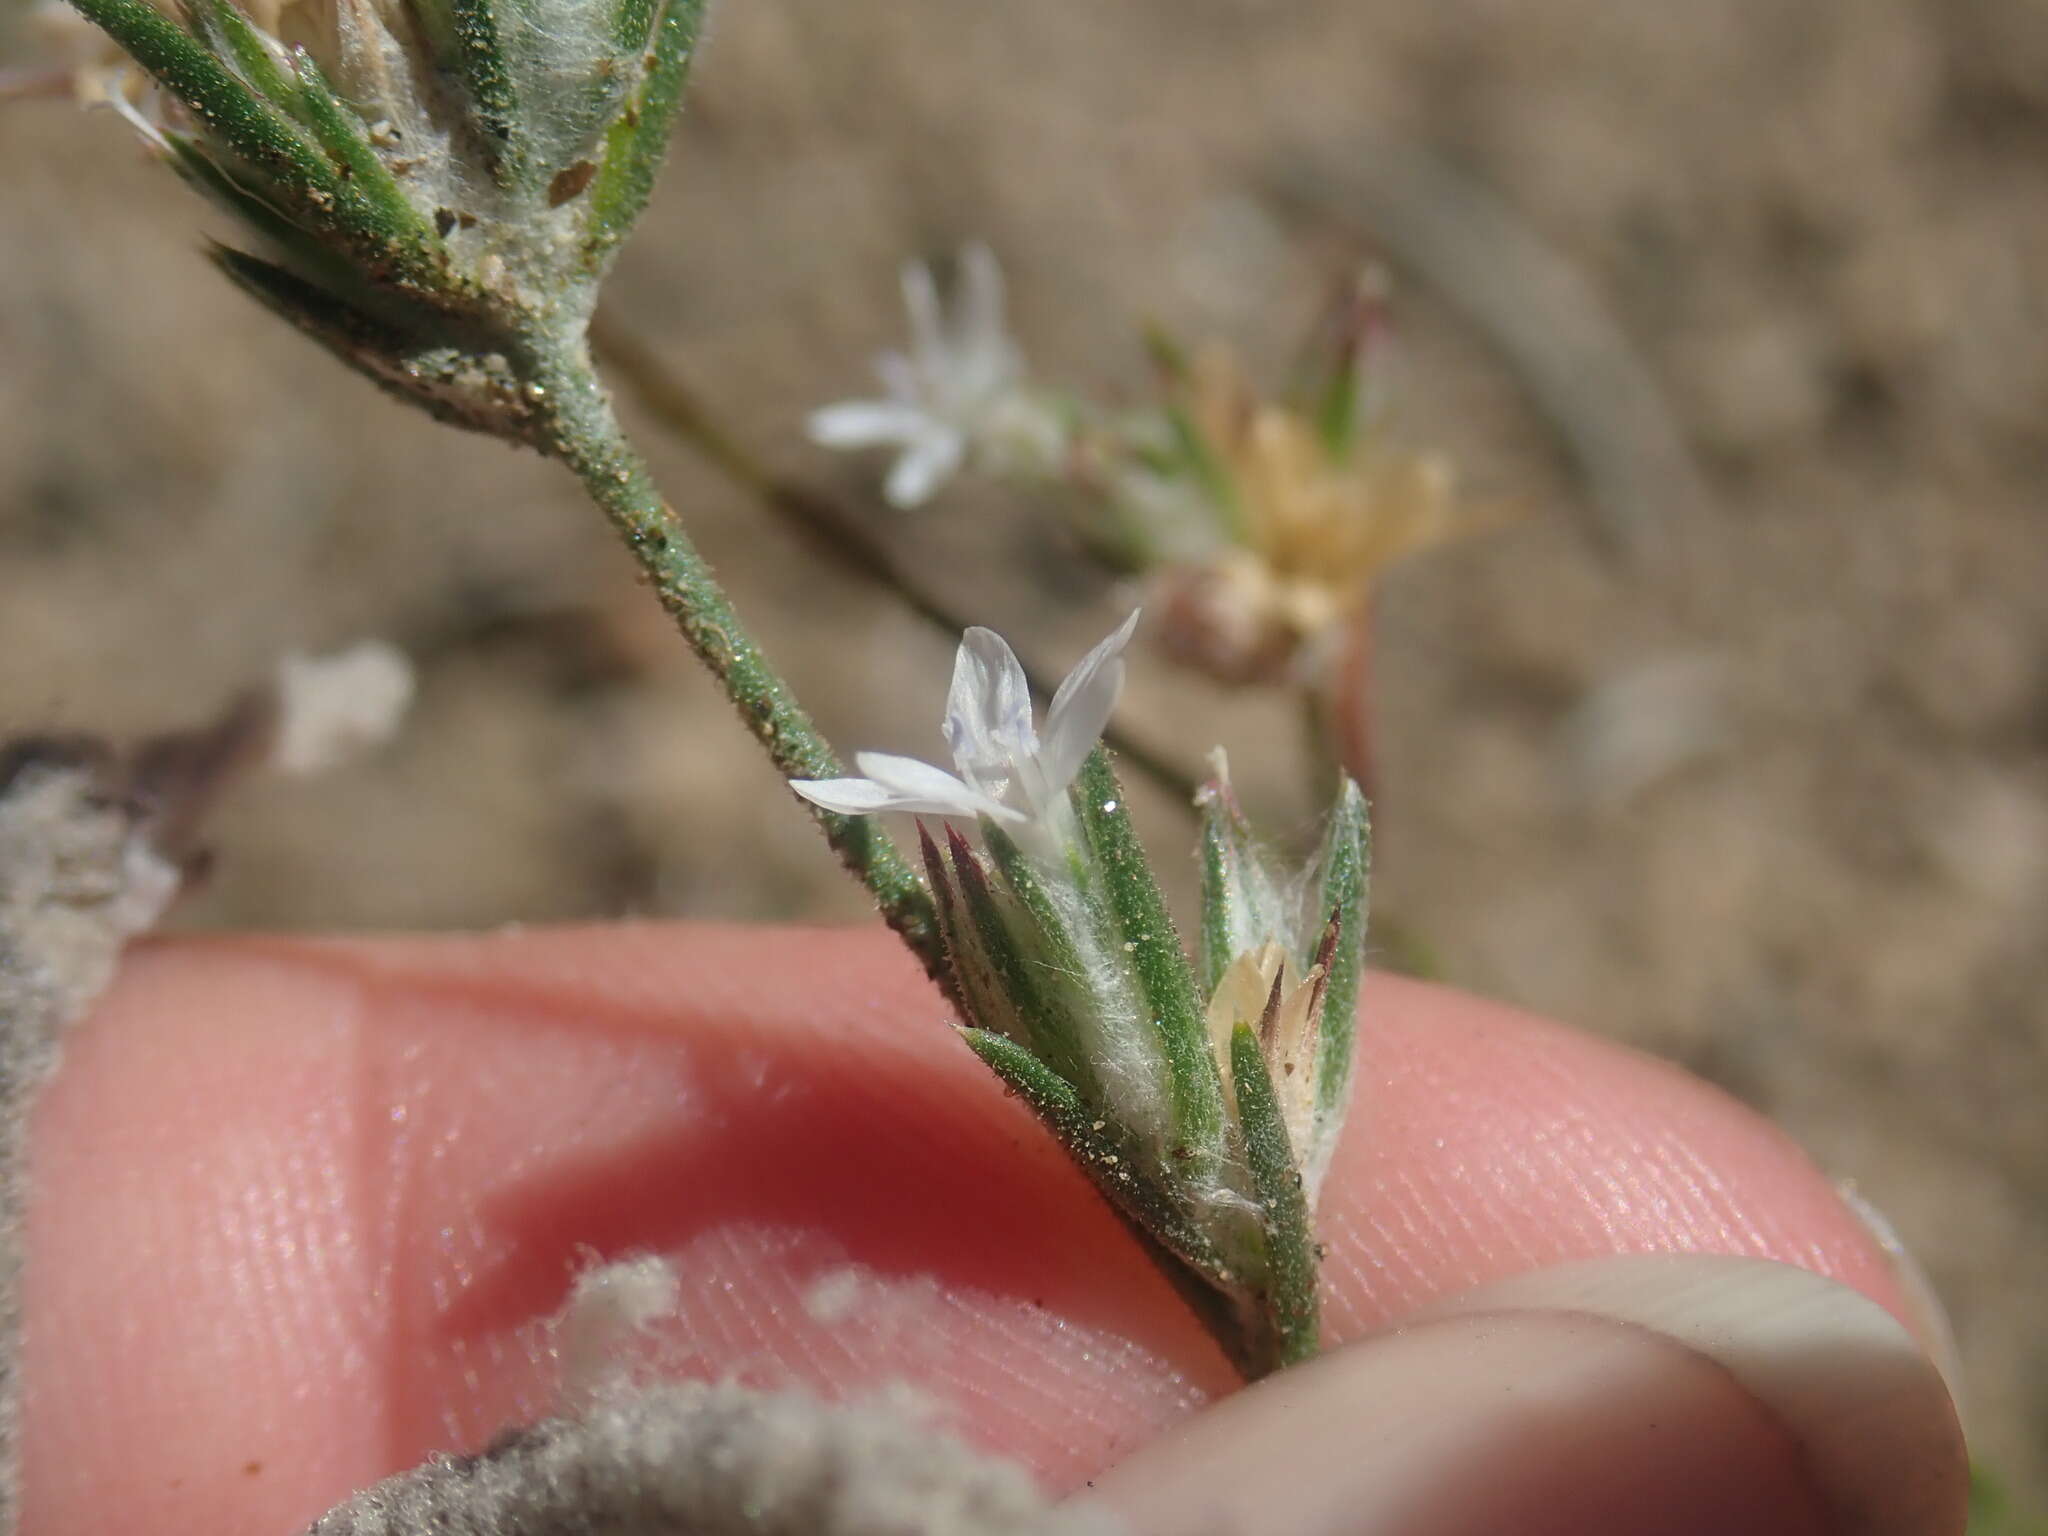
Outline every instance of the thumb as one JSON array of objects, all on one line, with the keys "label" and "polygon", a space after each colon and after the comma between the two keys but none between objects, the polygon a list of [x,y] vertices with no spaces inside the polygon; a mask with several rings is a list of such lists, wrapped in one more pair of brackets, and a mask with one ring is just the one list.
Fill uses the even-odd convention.
[{"label": "thumb", "polygon": [[1272,1531],[1298,1536],[1470,1536],[1507,1530],[1526,1536],[1597,1531],[1632,1536],[1719,1532],[1939,1536],[1963,1530],[1967,1480],[1961,1437],[1941,1375],[1885,1310],[1850,1289],[1789,1265],[1715,1256],[1606,1258],[1526,1275],[1459,1296],[1383,1332],[1250,1389],[1185,1423],[1096,1481],[1096,1496],[1121,1512],[1139,1536],[1203,1536]]}]

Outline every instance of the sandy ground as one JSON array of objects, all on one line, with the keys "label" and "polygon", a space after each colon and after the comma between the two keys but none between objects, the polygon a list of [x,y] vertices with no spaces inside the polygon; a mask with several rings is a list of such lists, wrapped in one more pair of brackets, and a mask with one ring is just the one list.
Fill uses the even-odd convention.
[{"label": "sandy ground", "polygon": [[[1482,0],[1045,0],[727,0],[661,197],[612,284],[614,312],[705,389],[779,467],[858,496],[875,466],[830,461],[800,439],[807,406],[868,389],[867,356],[896,333],[895,261],[984,236],[1010,266],[1018,328],[1040,375],[1112,399],[1142,391],[1141,320],[1227,341],[1274,374],[1334,273],[1374,249],[1401,273],[1409,435],[1446,452],[1501,531],[1411,562],[1387,586],[1380,615],[1377,904],[1430,947],[1447,977],[1682,1060],[1777,1117],[1894,1218],[1953,1308],[1980,1446],[2023,1485],[2048,1493],[2048,1340],[2039,1324],[2048,1254],[2048,403],[2048,10],[2035,0],[1716,0],[1685,6]],[[192,926],[452,927],[630,912],[857,919],[862,908],[636,589],[630,566],[555,471],[387,404],[226,290],[196,255],[204,216],[111,120],[33,104],[0,121],[0,722],[127,733],[196,719],[289,650],[383,635],[419,658],[424,695],[403,737],[378,759],[317,781],[256,786],[223,821],[214,880],[181,916]],[[929,751],[948,647],[868,590],[822,566],[677,446],[657,443],[658,468],[745,607],[837,740]],[[1023,499],[964,489],[885,531],[957,603],[1063,665],[1128,601],[1055,546]],[[1224,692],[1142,659],[1126,718],[1192,765],[1212,739],[1229,742],[1253,802],[1285,827],[1310,814],[1284,702]],[[1186,827],[1156,796],[1143,809],[1168,848]]]}]

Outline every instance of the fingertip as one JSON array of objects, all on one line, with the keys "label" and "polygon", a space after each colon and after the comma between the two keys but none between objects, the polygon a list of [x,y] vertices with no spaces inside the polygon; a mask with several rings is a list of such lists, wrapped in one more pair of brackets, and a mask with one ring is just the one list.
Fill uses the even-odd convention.
[{"label": "fingertip", "polygon": [[1360,1070],[1349,1124],[1326,1185],[1319,1222],[1331,1258],[1325,1269],[1326,1324],[1336,1340],[1356,1337],[1469,1287],[1550,1265],[1618,1253],[1712,1253],[1783,1261],[1839,1280],[1904,1318],[1911,1314],[1892,1267],[1830,1181],[1783,1131],[1717,1088],[1652,1057],[1489,1000],[1397,977],[1373,974],[1360,999]]},{"label": "fingertip", "polygon": [[[180,941],[141,951],[78,1040],[38,1127],[29,1452],[32,1508],[82,1519],[120,1489],[123,1508],[157,1530],[205,1529],[208,1500],[305,1513],[435,1448],[471,1446],[547,1405],[553,1368],[540,1327],[590,1256],[656,1251],[679,1261],[688,1369],[842,1392],[907,1380],[934,1400],[963,1434],[1019,1455],[1053,1486],[1071,1486],[1230,1385],[1226,1367],[1072,1167],[948,1031],[945,1003],[884,934],[642,925],[437,939]],[[1354,1338],[1473,1284],[1564,1260],[1623,1251],[1722,1251],[1789,1260],[1888,1298],[1883,1258],[1796,1148],[1744,1109],[1665,1066],[1493,1004],[1375,975],[1363,997],[1357,1108],[1325,1193],[1326,1316],[1332,1338]]]},{"label": "fingertip", "polygon": [[1962,1528],[1968,1483],[1959,1433],[1941,1378],[1900,1325],[1865,1297],[1794,1267],[1727,1258],[1616,1258],[1525,1277],[1448,1301],[1406,1324],[1257,1385],[1181,1425],[1096,1482],[1094,1496],[1124,1517],[1138,1536],[1231,1536],[1284,1529],[1294,1536],[1475,1536],[1508,1529],[1525,1536],[1599,1531],[1621,1536],[1689,1536],[1738,1531],[1764,1536],[1948,1536]]}]

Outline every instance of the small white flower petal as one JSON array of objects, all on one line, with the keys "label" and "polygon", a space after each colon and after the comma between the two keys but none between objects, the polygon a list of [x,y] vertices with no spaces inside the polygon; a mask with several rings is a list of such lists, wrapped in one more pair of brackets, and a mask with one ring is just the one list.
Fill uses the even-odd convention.
[{"label": "small white flower petal", "polygon": [[943,731],[958,766],[970,781],[986,786],[1015,777],[1019,765],[1038,750],[1029,685],[1020,662],[1001,635],[980,626],[967,629],[958,650]]},{"label": "small white flower petal", "polygon": [[895,808],[893,792],[867,778],[841,778],[826,780],[789,780],[789,786],[803,798],[826,810],[846,815],[861,815]]},{"label": "small white flower petal", "polygon": [[985,415],[1013,388],[1022,372],[1022,361],[1004,326],[1004,284],[1000,266],[987,246],[978,242],[965,246],[960,259],[961,281],[952,316],[952,353],[949,359],[948,390],[958,410]]},{"label": "small white flower petal", "polygon": [[874,368],[892,399],[923,410],[927,403],[924,399],[926,392],[914,363],[903,354],[892,350],[881,353],[874,359]]},{"label": "small white flower petal", "polygon": [[943,370],[947,344],[947,336],[935,280],[930,269],[922,262],[907,262],[901,269],[900,278],[903,298],[910,325],[911,341],[911,359],[921,376],[928,378]]},{"label": "small white flower petal", "polygon": [[856,766],[891,796],[887,809],[927,814],[973,818],[985,813],[999,820],[1022,820],[1021,813],[1003,805],[940,768],[912,758],[877,752],[856,753]]},{"label": "small white flower petal", "polygon": [[805,425],[811,441],[823,447],[840,449],[909,444],[922,440],[934,427],[933,419],[916,406],[896,401],[860,400],[832,404],[811,412]]},{"label": "small white flower petal", "polygon": [[994,347],[1008,351],[1004,320],[1005,290],[1001,267],[990,248],[984,242],[976,241],[965,245],[960,256],[961,292],[957,311],[958,321],[956,340],[962,347],[985,350]]},{"label": "small white flower petal", "polygon": [[965,455],[967,440],[960,431],[926,416],[924,428],[892,466],[884,484],[884,498],[895,508],[908,509],[922,504],[959,466]]},{"label": "small white flower petal", "polygon": [[1106,726],[1123,686],[1125,674],[1123,655],[1141,614],[1135,609],[1118,628],[1083,657],[1061,683],[1048,710],[1043,745],[1037,757],[1045,793],[1058,794],[1072,781]]}]

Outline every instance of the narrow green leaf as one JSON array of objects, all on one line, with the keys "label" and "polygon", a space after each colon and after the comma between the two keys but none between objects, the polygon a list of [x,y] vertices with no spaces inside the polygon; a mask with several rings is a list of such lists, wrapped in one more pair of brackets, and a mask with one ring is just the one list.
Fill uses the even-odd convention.
[{"label": "narrow green leaf", "polygon": [[947,980],[955,1003],[965,1018],[989,1028],[1006,1023],[993,975],[963,929],[967,920],[943,855],[921,819],[917,823],[920,854],[934,906],[934,912],[946,961]]},{"label": "narrow green leaf", "polygon": [[1284,903],[1264,853],[1241,811],[1218,753],[1217,775],[1201,793],[1203,929],[1200,961],[1206,995],[1212,992],[1231,960],[1268,942],[1283,942],[1289,930],[1290,908]]},{"label": "narrow green leaf", "polygon": [[307,194],[335,195],[337,177],[323,154],[290,121],[269,106],[194,37],[145,0],[71,0],[80,13],[107,32],[135,60],[194,113],[211,137],[318,208],[319,202]]},{"label": "narrow green leaf", "polygon": [[955,828],[947,827],[947,838],[952,872],[966,918],[961,947],[972,949],[972,957],[990,977],[992,998],[988,1016],[978,1021],[1015,1037],[1043,1055],[1037,1027],[1045,1006],[1037,980],[999,908],[986,874],[968,842]]},{"label": "narrow green leaf", "polygon": [[474,121],[485,142],[493,173],[501,185],[511,186],[521,169],[523,143],[518,128],[519,103],[493,0],[448,0],[447,10],[455,45],[453,62],[466,85]]},{"label": "narrow green leaf", "polygon": [[700,30],[703,0],[667,0],[654,29],[642,79],[609,130],[601,166],[588,194],[589,219],[585,261],[594,268],[623,240],[646,205],[666,151]]},{"label": "narrow green leaf", "polygon": [[254,90],[269,99],[273,104],[288,111],[292,110],[293,86],[255,28],[230,0],[188,0],[188,10],[203,38],[231,60],[235,69]]},{"label": "narrow green leaf", "polygon": [[1268,1269],[1265,1309],[1277,1343],[1277,1362],[1284,1365],[1309,1358],[1318,1351],[1319,1333],[1316,1256],[1302,1179],[1256,1033],[1248,1023],[1238,1022],[1231,1036],[1231,1064],[1245,1157],[1252,1179],[1254,1194],[1262,1210]]},{"label": "narrow green leaf", "polygon": [[1357,434],[1360,383],[1354,361],[1346,358],[1343,366],[1333,369],[1319,400],[1315,417],[1319,435],[1327,453],[1339,464],[1349,459]]},{"label": "narrow green leaf", "polygon": [[1188,1220],[1184,1212],[1145,1176],[1134,1146],[1118,1126],[1095,1117],[1074,1088],[1021,1044],[993,1031],[969,1028],[960,1032],[969,1047],[1027,1104],[1104,1194],[1154,1241],[1213,1286],[1223,1267],[1210,1243]]},{"label": "narrow green leaf", "polygon": [[1033,1009],[1027,1016],[1034,1048],[1091,1102],[1100,1102],[1100,1087],[1087,1043],[1097,1032],[1100,1022],[1082,1015],[1096,1003],[1089,985],[1089,971],[1074,937],[1038,875],[1013,839],[993,820],[983,816],[979,827],[997,870],[1031,930],[1022,963],[1032,989]]},{"label": "narrow green leaf", "polygon": [[1294,371],[1294,381],[1288,392],[1289,407],[1313,422],[1324,450],[1337,464],[1347,462],[1357,449],[1364,432],[1372,388],[1370,351],[1383,327],[1386,298],[1382,277],[1370,270],[1359,274],[1336,295],[1309,335]]},{"label": "narrow green leaf", "polygon": [[1177,337],[1157,321],[1147,321],[1142,329],[1141,339],[1147,356],[1166,383],[1177,388],[1185,385],[1191,370],[1187,349]]},{"label": "narrow green leaf", "polygon": [[1322,852],[1322,872],[1316,907],[1309,915],[1307,939],[1319,940],[1321,926],[1334,916],[1339,926],[1323,991],[1317,1091],[1318,1117],[1342,1112],[1349,1093],[1355,1050],[1355,1012],[1362,973],[1369,904],[1370,840],[1369,808],[1356,783],[1347,777],[1342,785]]},{"label": "narrow green leaf", "polygon": [[1243,511],[1236,486],[1207,436],[1184,406],[1173,404],[1166,408],[1165,414],[1179,462],[1200,488],[1216,510],[1223,534],[1235,542],[1244,543],[1247,537]]},{"label": "narrow green leaf", "polygon": [[648,45],[654,17],[655,0],[618,0],[613,17],[613,39],[621,51],[634,51],[643,49]]},{"label": "narrow green leaf", "polygon": [[293,222],[265,198],[236,181],[230,173],[214,161],[201,146],[182,134],[167,134],[173,170],[248,229],[259,234],[314,271],[338,262],[332,251]]},{"label": "narrow green leaf", "polygon": [[448,316],[426,308],[360,303],[289,270],[238,251],[218,246],[210,254],[230,280],[385,390],[447,424],[532,446],[538,430],[529,398],[501,353],[448,344]]},{"label": "narrow green leaf", "polygon": [[215,263],[238,287],[382,386],[421,403],[400,381],[407,359],[415,344],[404,332],[362,312],[310,281],[277,265],[226,247],[216,247],[210,252]]},{"label": "narrow green leaf", "polygon": [[1206,806],[1201,829],[1201,898],[1202,910],[1199,957],[1203,994],[1212,996],[1231,959],[1231,888],[1228,851],[1218,817],[1208,813]]},{"label": "narrow green leaf", "polygon": [[421,212],[410,203],[397,181],[371,146],[363,121],[337,97],[309,53],[296,49],[293,62],[300,82],[294,96],[301,113],[342,174],[342,197],[357,216],[359,230],[388,246],[415,252],[432,238]]},{"label": "narrow green leaf", "polygon": [[1071,795],[1085,835],[1090,865],[1089,894],[1098,895],[1108,916],[1109,940],[1128,956],[1170,1074],[1174,1132],[1197,1159],[1221,1155],[1223,1118],[1222,1086],[1188,961],[1142,848],[1131,825],[1125,798],[1104,750],[1098,746],[1084,764]]}]

